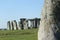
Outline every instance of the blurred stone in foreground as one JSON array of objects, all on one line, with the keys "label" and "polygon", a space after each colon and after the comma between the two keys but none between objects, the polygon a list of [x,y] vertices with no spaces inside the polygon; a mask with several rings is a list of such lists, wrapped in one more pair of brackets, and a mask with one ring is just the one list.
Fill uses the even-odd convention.
[{"label": "blurred stone in foreground", "polygon": [[44,4],[43,9],[41,14],[41,18],[40,25],[38,33],[38,40],[60,40],[60,0],[44,0]]}]

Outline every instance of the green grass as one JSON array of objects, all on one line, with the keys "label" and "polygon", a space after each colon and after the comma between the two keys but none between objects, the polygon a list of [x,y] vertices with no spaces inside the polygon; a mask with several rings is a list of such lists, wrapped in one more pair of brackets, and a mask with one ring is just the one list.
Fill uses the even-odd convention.
[{"label": "green grass", "polygon": [[30,29],[28,30],[1,30],[0,33],[0,40],[37,40],[37,35],[38,29]]}]

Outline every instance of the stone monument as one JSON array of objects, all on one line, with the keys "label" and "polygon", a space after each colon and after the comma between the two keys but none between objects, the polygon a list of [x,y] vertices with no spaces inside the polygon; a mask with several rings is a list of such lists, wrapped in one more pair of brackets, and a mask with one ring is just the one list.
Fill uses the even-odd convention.
[{"label": "stone monument", "polygon": [[7,25],[7,30],[11,30],[10,20],[9,22],[8,20]]},{"label": "stone monument", "polygon": [[38,32],[38,40],[60,40],[60,0],[44,0],[44,4],[43,9],[41,14],[41,18],[40,25]]}]

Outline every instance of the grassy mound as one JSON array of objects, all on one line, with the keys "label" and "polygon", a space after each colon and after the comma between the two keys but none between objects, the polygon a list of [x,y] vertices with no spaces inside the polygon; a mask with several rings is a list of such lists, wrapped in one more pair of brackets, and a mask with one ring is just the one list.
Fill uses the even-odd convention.
[{"label": "grassy mound", "polygon": [[1,30],[0,33],[0,40],[37,40],[37,35],[38,29],[30,29],[28,30]]}]

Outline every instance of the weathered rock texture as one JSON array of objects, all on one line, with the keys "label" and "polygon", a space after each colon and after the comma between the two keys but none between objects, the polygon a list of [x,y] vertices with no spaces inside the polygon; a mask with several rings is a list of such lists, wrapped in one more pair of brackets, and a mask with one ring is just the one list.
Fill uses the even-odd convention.
[{"label": "weathered rock texture", "polygon": [[40,25],[38,33],[38,40],[60,40],[60,0],[44,0],[44,4],[43,9],[41,14],[41,18]]}]

